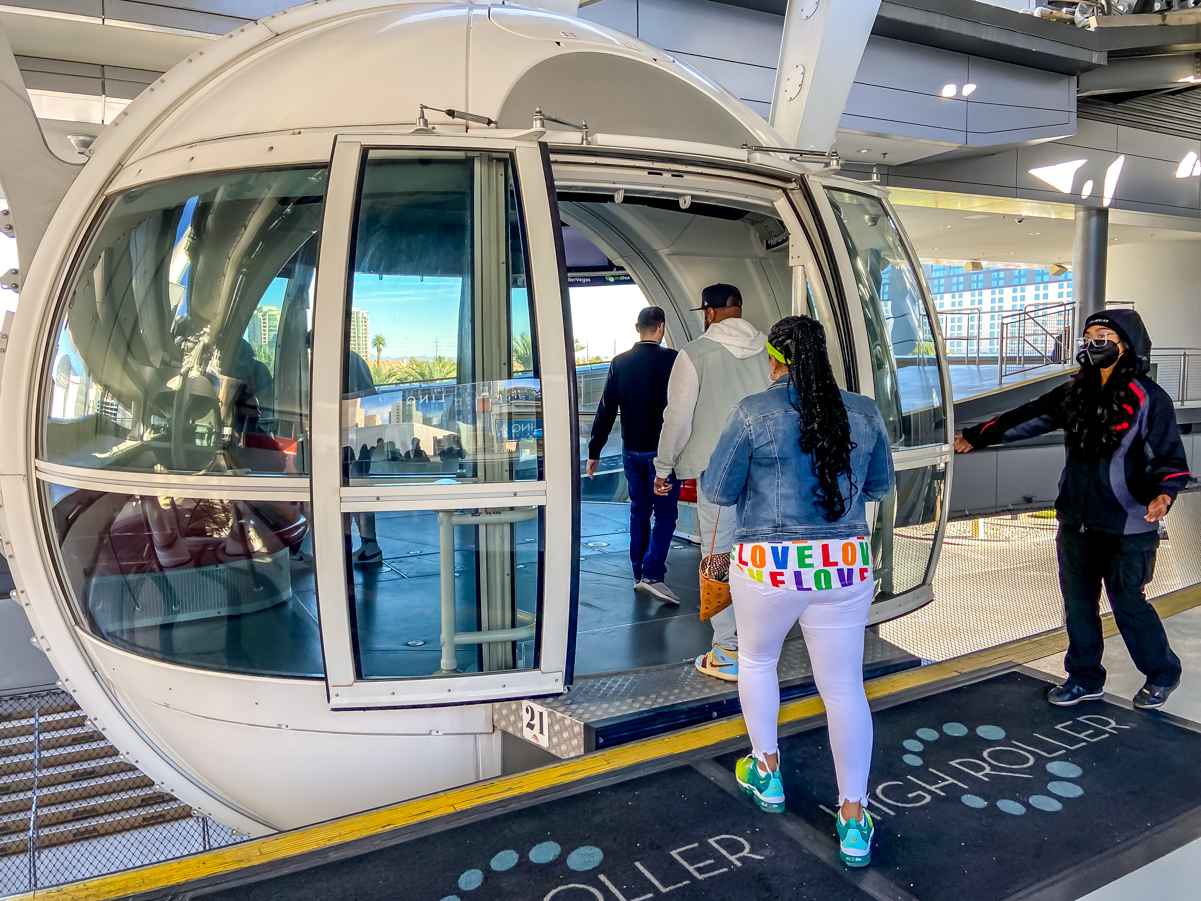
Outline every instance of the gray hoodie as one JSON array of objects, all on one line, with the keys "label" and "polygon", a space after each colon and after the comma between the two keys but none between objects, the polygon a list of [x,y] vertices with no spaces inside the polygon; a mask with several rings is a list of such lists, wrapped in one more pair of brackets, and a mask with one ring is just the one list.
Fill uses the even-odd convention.
[{"label": "gray hoodie", "polygon": [[733,318],[716,323],[702,336],[685,345],[677,357],[668,382],[668,400],[655,463],[657,477],[666,478],[674,471],[678,479],[696,479],[706,467],[729,416],[743,398],[766,389],[770,384],[770,365],[765,351],[766,337],[745,319]]}]

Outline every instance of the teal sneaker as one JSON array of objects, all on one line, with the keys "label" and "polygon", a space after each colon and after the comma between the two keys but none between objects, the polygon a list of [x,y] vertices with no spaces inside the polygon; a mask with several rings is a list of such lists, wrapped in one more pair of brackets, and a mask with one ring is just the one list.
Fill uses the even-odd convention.
[{"label": "teal sneaker", "polygon": [[840,858],[844,864],[850,867],[865,867],[870,864],[872,843],[874,835],[874,822],[865,808],[859,820],[844,820],[840,811],[836,816],[836,829],[840,844]]},{"label": "teal sneaker", "polygon": [[779,771],[764,773],[760,770],[754,755],[748,755],[737,762],[735,771],[738,784],[746,794],[752,798],[760,809],[769,813],[783,813],[785,809],[785,799],[782,781]]}]

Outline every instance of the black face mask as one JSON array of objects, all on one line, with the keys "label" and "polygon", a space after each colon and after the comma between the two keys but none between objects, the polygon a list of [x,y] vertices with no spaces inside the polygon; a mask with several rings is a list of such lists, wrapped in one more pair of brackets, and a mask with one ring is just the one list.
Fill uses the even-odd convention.
[{"label": "black face mask", "polygon": [[1082,367],[1091,368],[1105,369],[1115,365],[1121,355],[1120,349],[1116,343],[1104,340],[1097,341],[1085,340],[1075,359]]}]

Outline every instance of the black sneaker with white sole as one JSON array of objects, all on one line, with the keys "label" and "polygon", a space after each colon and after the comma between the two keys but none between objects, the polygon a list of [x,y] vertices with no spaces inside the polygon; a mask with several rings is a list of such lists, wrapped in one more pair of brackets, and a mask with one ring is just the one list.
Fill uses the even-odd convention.
[{"label": "black sneaker with white sole", "polygon": [[1103,689],[1090,690],[1068,679],[1065,683],[1050,688],[1046,694],[1046,698],[1049,703],[1055,706],[1065,707],[1073,706],[1084,701],[1103,699],[1104,694]]},{"label": "black sneaker with white sole", "polygon": [[1138,691],[1133,700],[1133,706],[1138,709],[1157,709],[1163,707],[1171,694],[1180,684],[1179,679],[1175,684],[1168,686],[1157,686],[1148,682]]}]

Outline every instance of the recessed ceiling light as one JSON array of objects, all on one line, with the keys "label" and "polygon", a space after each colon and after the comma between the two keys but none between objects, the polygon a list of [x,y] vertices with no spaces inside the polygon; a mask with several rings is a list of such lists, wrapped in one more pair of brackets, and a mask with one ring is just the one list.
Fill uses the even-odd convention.
[{"label": "recessed ceiling light", "polygon": [[941,96],[945,98],[953,98],[958,92],[958,85],[949,82],[948,84],[944,85],[941,91]]},{"label": "recessed ceiling light", "polygon": [[860,154],[867,154],[871,152],[869,148],[861,148],[859,151]]},{"label": "recessed ceiling light", "polygon": [[973,83],[968,83],[963,86],[962,91],[962,96],[967,97],[972,95],[977,89],[977,85]]},{"label": "recessed ceiling light", "polygon": [[1029,235],[1033,237],[1037,237],[1041,236],[1041,232],[1030,232]]}]

